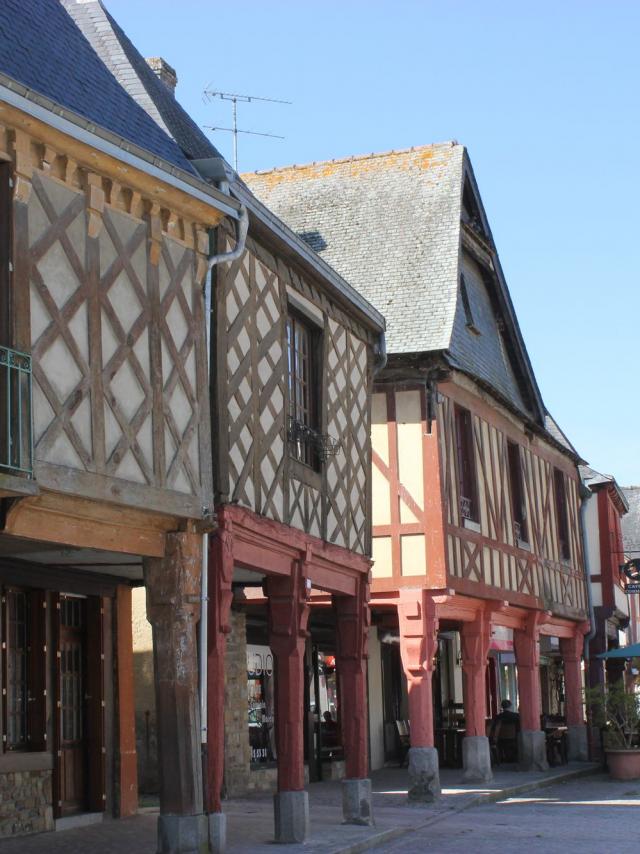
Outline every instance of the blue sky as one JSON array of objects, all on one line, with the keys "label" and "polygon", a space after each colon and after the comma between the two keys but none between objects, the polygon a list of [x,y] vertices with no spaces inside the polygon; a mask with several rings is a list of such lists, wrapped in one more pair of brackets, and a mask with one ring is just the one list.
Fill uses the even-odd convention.
[{"label": "blue sky", "polygon": [[[544,2],[423,2],[364,0],[312,2],[170,0],[104,0],[108,8],[144,55],[161,55],[178,70],[178,98],[200,124],[230,126],[231,105],[202,101],[204,87],[291,100],[292,106],[256,104],[239,107],[239,127],[285,135],[284,141],[241,135],[239,170],[246,171],[456,139],[468,148],[530,356],[546,405],[579,451],[596,469],[614,474],[622,485],[640,484],[640,384],[638,376],[640,313],[640,223],[635,151],[640,131],[640,4],[631,0]],[[219,132],[211,138],[230,159],[231,136]]]}]

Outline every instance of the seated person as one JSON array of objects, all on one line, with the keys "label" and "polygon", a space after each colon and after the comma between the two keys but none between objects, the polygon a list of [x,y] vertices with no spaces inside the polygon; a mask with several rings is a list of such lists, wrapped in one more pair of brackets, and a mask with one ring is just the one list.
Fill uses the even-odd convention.
[{"label": "seated person", "polygon": [[495,717],[492,722],[490,734],[491,740],[496,742],[497,744],[500,761],[517,761],[517,736],[520,730],[520,721],[519,714],[512,711],[512,704],[510,700],[506,699],[501,702],[502,712]]},{"label": "seated person", "polygon": [[493,726],[494,730],[498,721],[515,724],[518,732],[520,728],[520,721],[519,714],[512,711],[512,702],[508,699],[504,699],[501,704],[502,712],[494,718]]}]

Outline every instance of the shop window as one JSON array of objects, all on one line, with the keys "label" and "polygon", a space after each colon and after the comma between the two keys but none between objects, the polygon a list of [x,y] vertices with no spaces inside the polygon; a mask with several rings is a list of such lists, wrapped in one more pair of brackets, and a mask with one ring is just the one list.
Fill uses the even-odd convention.
[{"label": "shop window", "polygon": [[18,588],[5,588],[2,597],[2,641],[3,657],[2,668],[3,690],[3,747],[7,751],[43,750],[46,742],[45,703],[46,692],[45,617],[45,594],[38,591],[31,591]]},{"label": "shop window", "polygon": [[480,522],[479,511],[475,457],[473,441],[473,435],[472,416],[470,410],[455,406],[455,420],[458,472],[459,502],[460,516],[464,525],[464,519],[476,523]]},{"label": "shop window", "polygon": [[274,762],[276,757],[274,718],[274,686],[273,657],[269,646],[247,645],[247,682],[249,738],[252,764],[263,764]]},{"label": "shop window", "polygon": [[554,484],[555,506],[560,557],[562,560],[569,561],[571,556],[569,540],[569,529],[568,522],[566,492],[564,474],[557,467],[554,471]]},{"label": "shop window", "polygon": [[529,543],[527,526],[522,469],[522,462],[520,446],[512,442],[508,442],[508,457],[510,488],[513,519],[514,535],[516,542]]},{"label": "shop window", "polygon": [[290,313],[287,319],[287,344],[289,411],[289,426],[288,433],[292,456],[299,461],[317,470],[320,462],[319,447],[320,435],[318,431],[319,422],[318,377],[317,369],[318,335],[316,327],[295,313]]}]

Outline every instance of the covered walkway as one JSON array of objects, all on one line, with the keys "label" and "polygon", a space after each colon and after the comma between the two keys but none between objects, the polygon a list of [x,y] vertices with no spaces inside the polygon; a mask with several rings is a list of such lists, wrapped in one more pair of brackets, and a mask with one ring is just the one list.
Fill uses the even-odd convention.
[{"label": "covered walkway", "polygon": [[[307,854],[322,854],[365,850],[395,839],[405,832],[440,821],[452,813],[489,800],[494,800],[598,771],[600,766],[586,763],[577,763],[543,772],[519,772],[504,766],[496,770],[493,782],[487,785],[461,784],[461,769],[443,769],[442,774],[442,799],[432,805],[407,806],[408,773],[406,769],[388,768],[372,774],[375,827],[343,825],[340,782],[315,783],[308,786],[312,834],[304,845],[286,845],[286,852],[303,851]],[[146,808],[135,817],[74,829],[0,841],[0,854],[86,854],[122,854],[129,851],[138,854],[155,854],[158,809]],[[261,854],[273,854],[273,799],[268,793],[228,800],[222,804],[228,823],[227,854],[252,851]]]}]

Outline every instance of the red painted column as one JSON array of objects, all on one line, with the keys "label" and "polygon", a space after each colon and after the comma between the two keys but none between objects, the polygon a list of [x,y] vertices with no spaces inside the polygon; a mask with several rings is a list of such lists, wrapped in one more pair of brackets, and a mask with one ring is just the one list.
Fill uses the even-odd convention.
[{"label": "red painted column", "polygon": [[279,792],[304,790],[303,718],[304,676],[304,654],[309,612],[308,592],[303,572],[304,560],[293,562],[291,577],[270,576],[265,583],[268,600],[269,644],[274,656],[275,680],[275,724],[278,771],[277,780]]},{"label": "red painted column", "polygon": [[363,779],[367,777],[369,768],[368,753],[366,678],[366,668],[368,633],[370,622],[368,579],[359,584],[356,596],[333,596],[336,619],[337,633],[337,672],[339,683],[339,697],[342,740],[346,763],[346,779]]},{"label": "red painted column", "polygon": [[466,725],[466,736],[486,736],[486,673],[491,634],[491,620],[484,610],[479,612],[474,622],[463,622],[461,633],[462,650],[464,712]]},{"label": "red painted column", "polygon": [[230,529],[231,524],[220,515],[220,521],[225,526],[210,537],[208,579],[207,697],[207,733],[205,777],[205,813],[221,813],[221,791],[223,782],[225,745],[224,740],[225,669],[226,637],[230,630],[229,616],[232,599],[233,553],[233,536]]},{"label": "red painted column", "polygon": [[526,619],[525,628],[514,630],[514,647],[518,676],[520,726],[522,731],[540,731],[541,701],[541,693],[539,663],[540,658],[539,647],[539,630],[540,612],[533,612]]},{"label": "red painted column", "polygon": [[433,660],[437,650],[438,622],[435,611],[435,604],[425,589],[401,588],[398,609],[401,659],[408,685],[411,747],[434,747],[434,734],[432,688]]},{"label": "red painted column", "polygon": [[560,648],[563,660],[564,670],[565,708],[566,723],[569,726],[584,725],[584,719],[582,699],[583,693],[581,663],[584,641],[582,625],[571,638],[560,638]]}]

